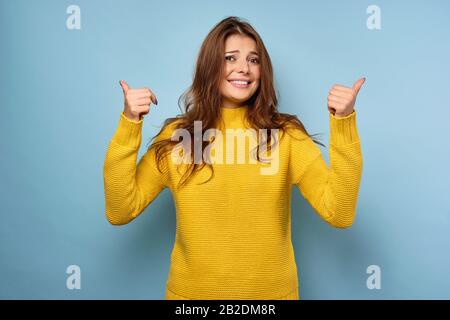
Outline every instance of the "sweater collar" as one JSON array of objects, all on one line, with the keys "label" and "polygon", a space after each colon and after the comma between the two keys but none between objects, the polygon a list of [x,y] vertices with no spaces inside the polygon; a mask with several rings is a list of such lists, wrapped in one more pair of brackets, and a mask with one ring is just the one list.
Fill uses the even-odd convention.
[{"label": "sweater collar", "polygon": [[243,106],[234,108],[220,107],[220,109],[221,117],[226,127],[239,127],[243,126],[245,120],[245,116],[247,112],[249,106],[245,105]]}]

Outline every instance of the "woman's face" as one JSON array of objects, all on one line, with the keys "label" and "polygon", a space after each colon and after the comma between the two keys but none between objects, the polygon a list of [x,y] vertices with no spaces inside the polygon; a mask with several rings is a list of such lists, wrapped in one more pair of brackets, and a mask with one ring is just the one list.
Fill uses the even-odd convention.
[{"label": "woman's face", "polygon": [[251,37],[235,34],[230,36],[226,40],[224,57],[225,61],[224,70],[224,77],[221,83],[220,90],[222,97],[222,106],[232,108],[242,106],[247,100],[251,98],[258,88],[260,83],[260,72],[259,57],[256,48],[256,43]]}]

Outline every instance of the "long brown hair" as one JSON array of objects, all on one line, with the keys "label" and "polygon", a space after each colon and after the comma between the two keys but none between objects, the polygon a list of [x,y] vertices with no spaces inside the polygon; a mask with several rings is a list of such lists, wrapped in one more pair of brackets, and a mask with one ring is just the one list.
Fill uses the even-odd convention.
[{"label": "long brown hair", "polygon": [[[315,143],[324,146],[321,142],[308,133],[304,126],[297,116],[278,112],[278,101],[273,81],[273,72],[271,60],[262,40],[259,35],[251,25],[241,17],[230,16],[217,23],[206,37],[202,44],[198,56],[192,85],[179,97],[178,102],[180,108],[184,113],[165,120],[161,129],[152,139],[149,143],[148,150],[154,146],[158,169],[161,173],[160,162],[164,156],[168,156],[174,147],[180,141],[173,141],[169,138],[156,141],[151,145],[152,140],[160,134],[166,126],[176,122],[175,129],[187,129],[191,136],[191,150],[194,150],[194,120],[202,122],[202,133],[210,128],[214,128],[220,117],[220,108],[222,100],[220,92],[220,85],[223,77],[225,44],[227,37],[234,34],[238,34],[251,37],[255,41],[260,61],[260,84],[257,90],[247,102],[247,120],[250,125],[257,130],[261,128],[268,131],[266,144],[271,141],[272,129],[279,129],[284,133],[288,124],[299,129],[312,139]],[[191,161],[180,182],[179,187],[185,184],[194,172],[203,168],[205,164],[209,166],[214,174],[211,164],[202,161],[201,165]],[[202,155],[204,149],[213,141],[202,141]],[[259,150],[261,146],[258,142],[258,149],[257,156],[259,161]],[[193,151],[190,158],[194,158]],[[182,100],[183,107],[179,104]]]}]

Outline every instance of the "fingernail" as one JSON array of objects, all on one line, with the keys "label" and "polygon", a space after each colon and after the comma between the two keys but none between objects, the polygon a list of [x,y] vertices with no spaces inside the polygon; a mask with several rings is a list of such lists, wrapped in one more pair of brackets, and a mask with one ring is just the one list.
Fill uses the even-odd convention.
[{"label": "fingernail", "polygon": [[155,105],[159,104],[158,103],[156,96],[155,99]]}]

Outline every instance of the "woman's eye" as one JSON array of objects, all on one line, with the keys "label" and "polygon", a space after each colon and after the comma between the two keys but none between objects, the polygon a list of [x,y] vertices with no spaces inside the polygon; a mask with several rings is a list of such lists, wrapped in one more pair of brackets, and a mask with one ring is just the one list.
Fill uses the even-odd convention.
[{"label": "woman's eye", "polygon": [[[257,64],[259,63],[259,59],[257,58],[252,58],[248,60],[252,62],[250,63]],[[233,56],[226,56],[225,59],[229,61],[233,61],[237,59]]]}]

